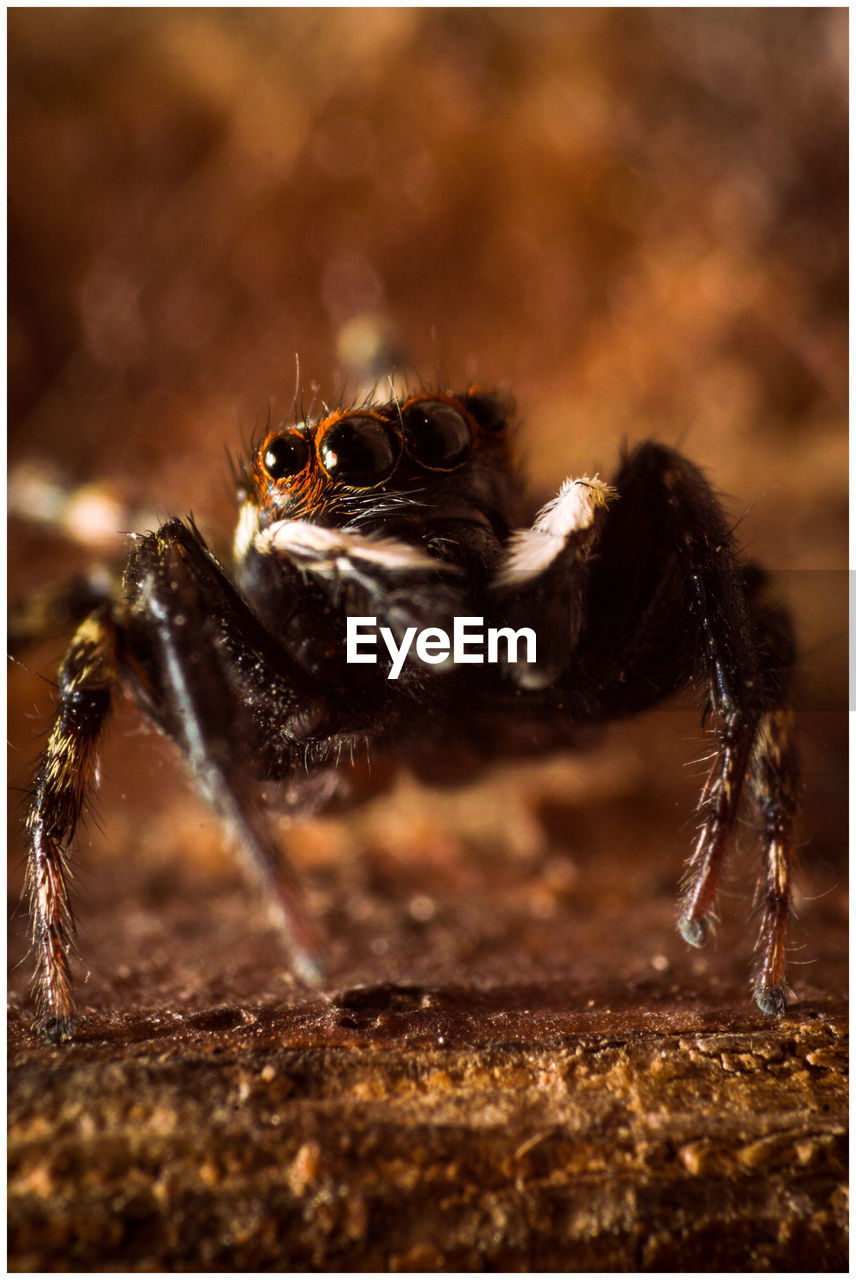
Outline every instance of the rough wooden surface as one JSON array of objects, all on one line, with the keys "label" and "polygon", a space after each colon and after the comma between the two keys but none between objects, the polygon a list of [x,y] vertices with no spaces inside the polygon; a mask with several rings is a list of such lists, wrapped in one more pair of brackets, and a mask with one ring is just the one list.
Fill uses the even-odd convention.
[{"label": "rough wooden surface", "polygon": [[[144,795],[108,805],[131,864],[89,850],[82,896],[81,1024],[76,1043],[54,1050],[31,1034],[23,967],[13,970],[10,1068],[10,1262],[21,1270],[841,1269],[846,1259],[846,904],[843,886],[815,873],[803,876],[796,954],[813,963],[791,969],[798,1001],[779,1025],[760,1015],[748,1001],[748,886],[733,879],[718,949],[691,953],[674,931],[674,888],[684,849],[672,815],[691,790],[673,759],[686,745],[673,712],[628,728],[582,761],[562,760],[490,780],[456,798],[402,788],[350,816],[303,824],[285,834],[303,861],[315,904],[330,933],[331,981],[323,999],[295,989],[259,905],[219,849],[216,828],[184,791],[162,791],[163,821],[147,826]],[[186,863],[151,862],[170,821]],[[115,733],[134,770],[133,740],[121,725]],[[149,758],[166,749],[144,737]]]},{"label": "rough wooden surface", "polygon": [[13,1085],[10,1208],[12,1266],[22,1270],[201,1270],[844,1270],[847,1256],[846,1021],[841,1007],[809,1006],[773,1029],[729,1007],[649,1009],[575,1016],[541,990],[489,992],[387,986],[346,994],[328,1008],[281,1010],[219,1006],[188,1015],[123,1020],[120,1035],[97,1023],[75,1049],[19,1055]]}]

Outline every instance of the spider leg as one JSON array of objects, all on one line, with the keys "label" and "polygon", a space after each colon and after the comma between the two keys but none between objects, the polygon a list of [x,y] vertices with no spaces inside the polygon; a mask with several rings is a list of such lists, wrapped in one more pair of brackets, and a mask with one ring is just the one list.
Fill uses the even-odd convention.
[{"label": "spider leg", "polygon": [[86,789],[94,771],[98,738],[110,708],[111,688],[115,680],[115,630],[105,608],[86,619],[75,632],[59,673],[59,705],[34,786],[33,798],[26,824],[29,841],[27,877],[27,891],[30,902],[34,951],[36,956],[36,991],[41,1025],[46,1038],[55,1044],[72,1037],[74,1007],[68,958],[75,931],[70,899],[68,855],[85,799]]},{"label": "spider leg", "polygon": [[698,807],[699,829],[696,843],[685,872],[679,925],[683,938],[692,946],[701,947],[707,942],[716,923],[716,893],[724,855],[737,814],[743,787],[759,725],[759,717],[731,711],[724,716],[719,733],[718,755],[702,791]]},{"label": "spider leg", "polygon": [[305,673],[284,653],[242,600],[195,530],[175,519],[141,542],[127,576],[131,590],[126,634],[127,662],[147,711],[178,741],[203,795],[219,815],[265,889],[288,948],[293,967],[306,982],[317,983],[321,977],[321,937],[305,910],[299,881],[264,819],[253,779],[267,753],[266,771],[300,767],[314,735],[330,717],[330,708]]},{"label": "spider leg", "polygon": [[787,615],[768,608],[762,599],[763,575],[754,566],[738,562],[732,537],[716,499],[700,471],[673,450],[650,443],[639,447],[626,459],[615,482],[620,498],[605,523],[592,582],[591,627],[586,640],[589,678],[601,711],[613,715],[637,710],[689,684],[702,683],[707,693],[707,711],[719,722],[717,755],[698,804],[699,834],[685,874],[679,920],[680,931],[690,945],[703,946],[716,922],[716,893],[723,859],[746,784],[764,819],[763,915],[754,988],[755,999],[763,1011],[777,1015],[785,1009],[787,989],[784,974],[785,931],[789,904],[797,767],[789,730],[788,685],[793,662],[793,642]]},{"label": "spider leg", "polygon": [[786,1008],[785,956],[787,928],[791,899],[792,834],[799,777],[798,763],[792,739],[791,715],[788,711],[780,710],[762,716],[751,763],[750,786],[763,821],[764,863],[758,891],[761,919],[757,942],[758,959],[754,980],[754,991],[759,1006],[769,1014],[780,1015]]},{"label": "spider leg", "polygon": [[788,685],[796,654],[790,615],[767,593],[765,574],[750,565],[746,576],[752,609],[757,623],[767,675],[769,700],[773,707],[762,714],[752,752],[748,777],[749,787],[762,822],[763,862],[757,893],[761,919],[756,945],[755,996],[760,1007],[769,1014],[780,1015],[786,1007],[785,959],[787,927],[791,904],[791,870],[793,859],[793,832],[800,781],[799,761],[793,738],[793,717],[788,705]]},{"label": "spider leg", "polygon": [[103,568],[94,568],[88,572],[77,575],[70,580],[51,584],[27,595],[24,600],[10,608],[7,621],[7,643],[14,654],[24,647],[56,634],[70,631],[101,606],[109,603],[114,589],[111,574]]}]

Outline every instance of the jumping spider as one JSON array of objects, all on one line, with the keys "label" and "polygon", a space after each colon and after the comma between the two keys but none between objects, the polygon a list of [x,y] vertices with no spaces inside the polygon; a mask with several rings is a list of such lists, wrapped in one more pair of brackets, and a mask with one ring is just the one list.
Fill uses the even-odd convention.
[{"label": "jumping spider", "polygon": [[[246,852],[276,903],[294,969],[308,981],[320,980],[322,942],[301,904],[300,887],[257,802],[259,780],[287,780],[293,793],[353,749],[392,753],[424,778],[442,761],[447,776],[461,775],[461,758],[497,759],[572,744],[576,728],[642,711],[686,686],[698,686],[718,727],[717,752],[698,804],[698,837],[686,872],[678,925],[688,944],[702,946],[714,921],[717,879],[745,786],[761,817],[763,864],[758,891],[760,927],[753,993],[763,1012],[779,1016],[786,1007],[785,953],[797,773],[787,702],[794,650],[789,616],[766,600],[764,573],[738,557],[722,511],[698,468],[670,448],[649,441],[626,453],[611,485],[595,478],[569,479],[533,520],[508,441],[511,405],[495,393],[474,389],[458,395],[430,392],[333,411],[270,429],[241,466],[233,577],[222,568],[191,520],[170,519],[153,533],[133,536],[121,588],[95,578],[73,584],[53,600],[50,616],[77,626],[59,674],[58,709],[35,783],[29,817],[28,879],[42,1031],[51,1043],[72,1037],[74,1008],[68,955],[74,932],[67,863],[115,685],[122,683],[152,720],[178,744],[200,789]],[[537,661],[483,665],[430,662],[411,653],[396,681],[387,666],[346,662],[346,618],[366,615],[400,639],[410,628],[445,627],[462,614],[507,627],[529,625],[538,631]]]}]

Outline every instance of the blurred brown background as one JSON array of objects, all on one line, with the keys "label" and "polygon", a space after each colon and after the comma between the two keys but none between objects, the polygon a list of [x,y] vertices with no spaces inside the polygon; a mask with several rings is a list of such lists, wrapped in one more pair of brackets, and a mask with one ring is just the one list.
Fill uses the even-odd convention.
[{"label": "blurred brown background", "polygon": [[[269,413],[290,408],[298,354],[303,388],[329,398],[395,366],[456,388],[473,378],[514,391],[533,489],[546,495],[570,472],[610,471],[622,442],[652,436],[678,445],[707,470],[752,553],[776,571],[795,610],[802,657],[797,697],[806,774],[799,914],[791,979],[802,1001],[840,996],[846,987],[847,55],[847,10],[21,9],[9,11],[9,332],[10,580],[12,596],[89,561],[98,548],[69,545],[44,525],[21,519],[33,480],[86,485],[152,517],[191,512],[218,545],[228,545],[232,508],[227,461]],[[442,804],[408,785],[353,817],[296,825],[287,836],[331,936],[332,976],[340,986],[383,978],[496,989],[494,1016],[535,1039],[588,1009],[684,1008],[686,1018],[748,1017],[749,908],[755,866],[748,854],[725,886],[721,949],[691,954],[673,934],[675,890],[692,836],[692,809],[707,753],[694,712],[667,710],[616,731],[589,756],[508,771]],[[171,753],[122,702],[104,744],[101,801],[81,837],[82,1005],[94,1035],[158,1039],[164,1009],[197,1011],[240,1003],[278,1018],[287,984],[273,937]],[[11,680],[11,781],[24,787],[52,701],[40,677],[16,667]],[[53,1061],[30,1040],[25,966],[10,978],[14,1033],[24,1052]],[[58,637],[26,660],[50,675],[64,644]],[[12,963],[25,946],[14,874]],[[29,1257],[44,1267],[38,1210]],[[19,806],[13,803],[13,859],[20,858]]]},{"label": "blurred brown background", "polygon": [[13,456],[59,466],[74,480],[109,479],[172,510],[216,511],[225,447],[233,449],[275,396],[291,399],[297,352],[304,382],[336,395],[357,342],[353,321],[373,320],[403,364],[430,378],[440,366],[453,386],[471,376],[513,387],[523,413],[533,475],[550,488],[572,467],[610,466],[622,436],[677,439],[741,505],[759,502],[784,529],[763,551],[781,567],[842,568],[843,447],[846,391],[847,15],[843,10],[714,11],[154,10],[12,11],[9,22],[10,440]]}]

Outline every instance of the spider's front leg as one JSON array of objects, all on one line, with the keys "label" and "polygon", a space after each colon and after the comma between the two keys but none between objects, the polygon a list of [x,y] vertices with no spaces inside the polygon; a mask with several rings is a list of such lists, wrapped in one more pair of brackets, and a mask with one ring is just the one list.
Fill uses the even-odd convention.
[{"label": "spider's front leg", "polygon": [[318,746],[347,731],[348,707],[341,704],[335,710],[317,682],[288,654],[240,596],[193,527],[173,519],[154,534],[142,539],[125,576],[130,595],[125,619],[123,669],[144,709],[180,746],[203,795],[219,815],[267,893],[295,970],[308,983],[321,981],[321,937],[304,909],[299,881],[262,814],[257,791],[258,778],[304,769]]},{"label": "spider's front leg", "polygon": [[716,891],[723,858],[746,781],[763,820],[764,862],[759,885],[761,924],[753,991],[762,1011],[779,1016],[786,1007],[788,990],[785,975],[786,930],[791,898],[791,870],[798,773],[787,702],[795,647],[786,611],[764,601],[765,578],[759,569],[738,561],[731,533],[712,491],[698,469],[670,448],[646,443],[628,456],[615,482],[619,498],[605,522],[592,577],[587,663],[604,712],[615,715],[641,708],[687,684],[701,681],[707,689],[707,707],[719,723],[717,754],[699,803],[699,833],[686,873],[678,927],[693,946],[703,946],[716,920]]},{"label": "spider's front leg", "polygon": [[338,706],[334,713],[322,687],[285,652],[236,591],[195,530],[175,520],[138,541],[126,575],[127,596],[102,605],[78,627],[59,674],[59,705],[36,779],[27,824],[29,843],[27,882],[36,962],[36,997],[44,1036],[57,1044],[73,1034],[74,1004],[69,958],[75,926],[69,896],[69,855],[94,769],[96,748],[117,677],[132,689],[146,713],[179,744],[200,787],[267,888],[296,970],[308,981],[319,980],[321,942],[303,907],[299,883],[262,815],[256,792],[256,778],[302,768],[315,747],[348,732],[348,706]]},{"label": "spider's front leg", "polygon": [[111,689],[115,681],[115,628],[106,605],[82,622],[72,639],[58,677],[59,705],[34,785],[32,802],[26,823],[28,842],[27,884],[36,967],[35,983],[40,1022],[46,1039],[57,1044],[72,1037],[74,1004],[68,956],[74,939],[74,920],[70,901],[68,856],[85,800],[87,787],[94,771],[98,739],[111,705]]}]

